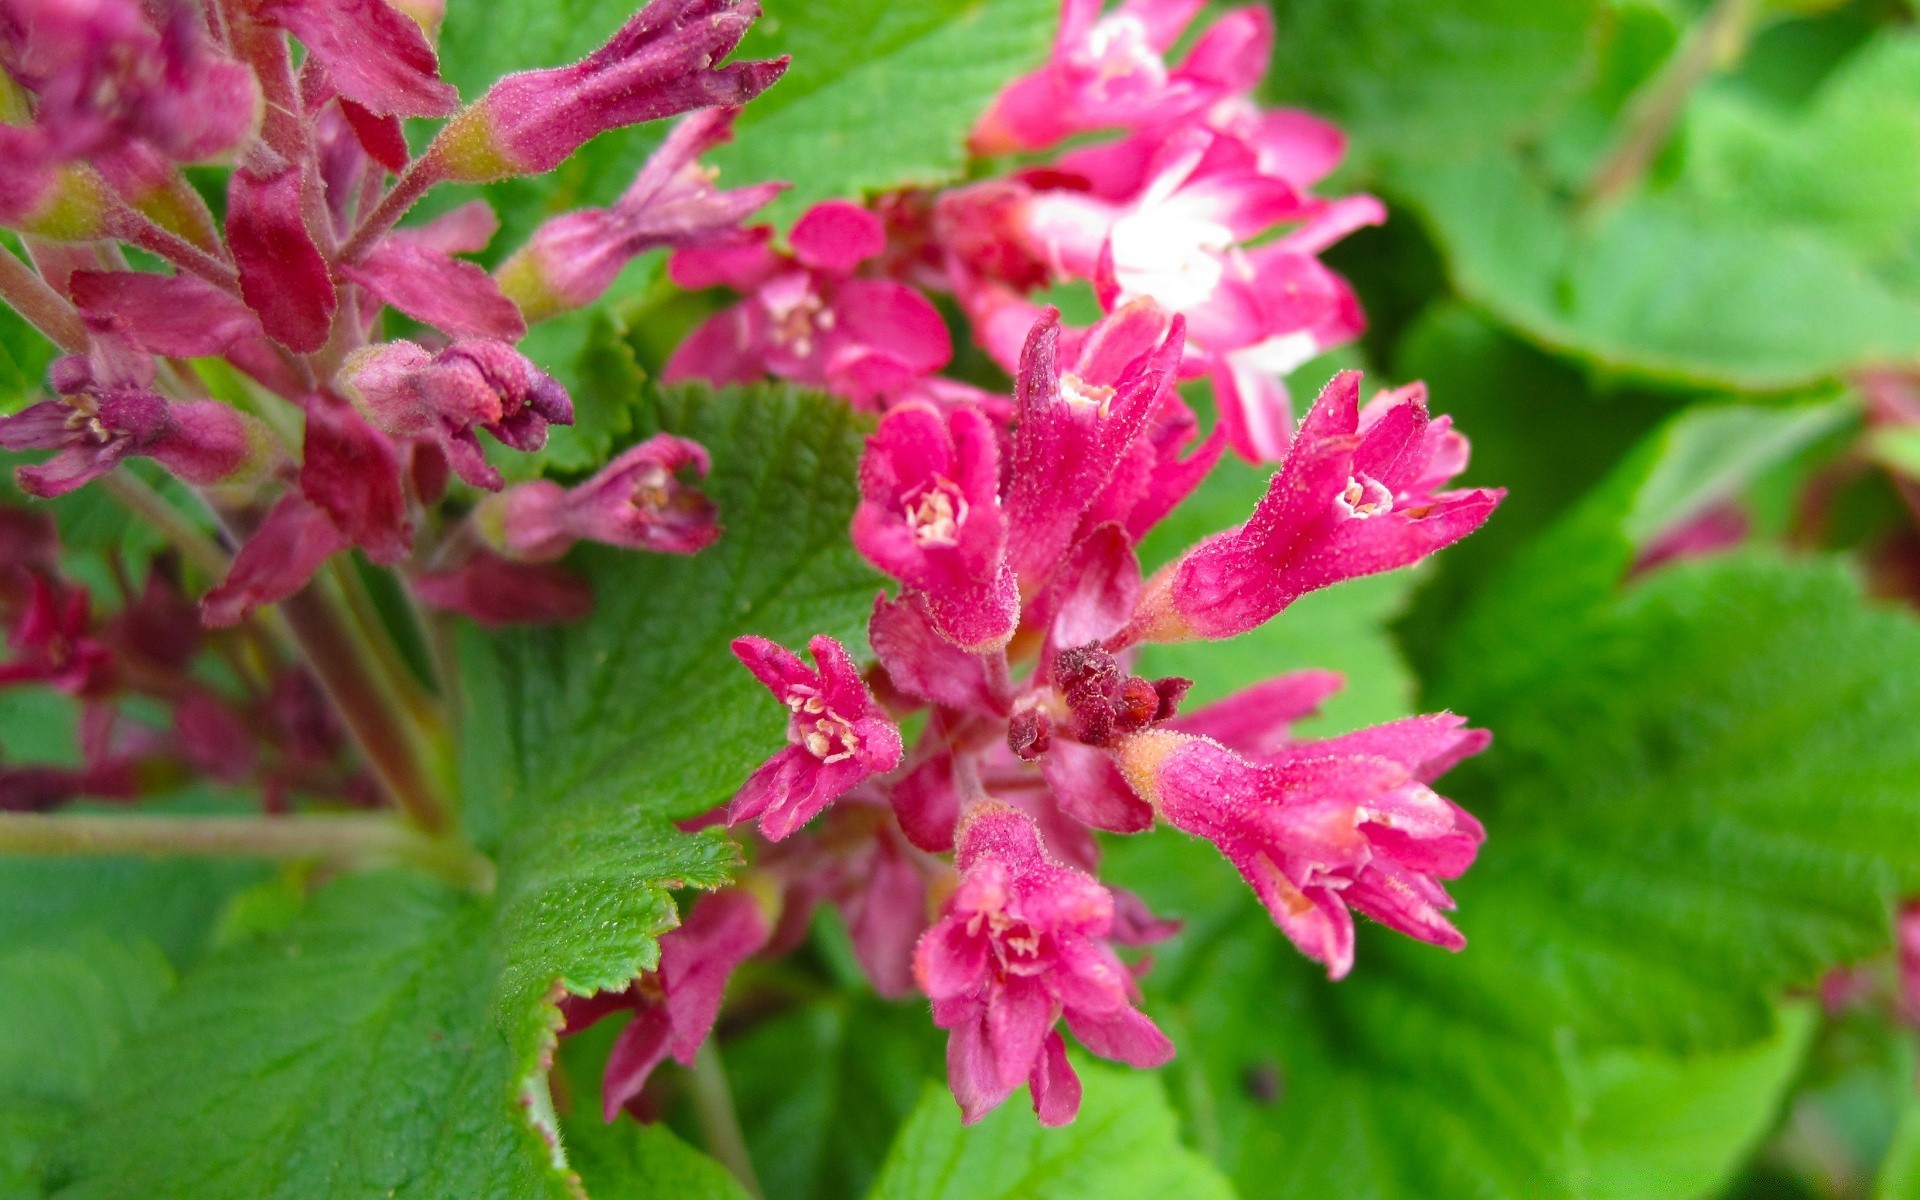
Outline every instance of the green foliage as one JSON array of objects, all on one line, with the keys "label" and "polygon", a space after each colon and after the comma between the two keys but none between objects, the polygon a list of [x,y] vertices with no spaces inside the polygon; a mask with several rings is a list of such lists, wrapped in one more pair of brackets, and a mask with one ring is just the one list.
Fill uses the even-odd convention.
[{"label": "green foliage", "polygon": [[764,17],[737,51],[748,58],[790,53],[794,61],[782,81],[746,109],[737,126],[737,140],[711,157],[731,184],[783,179],[795,185],[771,210],[782,225],[815,201],[908,185],[943,184],[959,178],[965,165],[964,138],[999,87],[1044,59],[1059,12],[1055,0],[927,0],[909,5],[870,0],[822,4],[807,0],[769,0]]},{"label": "green foliage", "polygon": [[583,1114],[563,1123],[569,1160],[593,1200],[748,1200],[748,1193],[722,1166],[684,1144],[661,1124],[645,1125],[623,1119],[612,1125],[603,1124],[595,1114]]},{"label": "green foliage", "polygon": [[1085,1086],[1082,1106],[1076,1123],[1062,1129],[1044,1130],[1017,1096],[971,1128],[962,1127],[958,1108],[944,1089],[930,1085],[894,1147],[868,1200],[1130,1200],[1134,1197],[1176,1197],[1180,1200],[1231,1200],[1233,1189],[1204,1158],[1179,1144],[1172,1113],[1153,1077],[1080,1060],[1075,1065]]}]

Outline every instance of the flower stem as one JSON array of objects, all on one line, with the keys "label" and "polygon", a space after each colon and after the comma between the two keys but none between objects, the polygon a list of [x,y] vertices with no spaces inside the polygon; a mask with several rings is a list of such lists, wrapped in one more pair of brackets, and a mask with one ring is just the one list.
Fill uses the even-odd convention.
[{"label": "flower stem", "polygon": [[67,353],[83,353],[87,345],[86,329],[76,309],[36,273],[8,251],[0,247],[0,299]]},{"label": "flower stem", "polygon": [[1631,100],[1624,115],[1625,127],[1590,177],[1579,206],[1582,213],[1596,213],[1618,201],[1644,177],[1645,173],[1667,141],[1690,96],[1710,74],[1733,63],[1743,51],[1761,0],[1716,0],[1711,9],[1687,35],[1672,58]]},{"label": "flower stem", "polygon": [[214,580],[223,578],[231,562],[230,556],[210,537],[190,521],[154,488],[123,466],[102,477],[101,484],[114,498],[161,533],[182,555]]},{"label": "flower stem", "polygon": [[494,876],[492,863],[469,847],[449,839],[430,837],[385,815],[310,815],[269,817],[166,816],[75,813],[0,813],[0,854],[62,856],[85,855],[180,855],[284,859],[321,859],[352,866],[413,865],[471,890],[490,891]]},{"label": "flower stem", "polygon": [[710,1035],[696,1054],[691,1073],[694,1107],[706,1149],[737,1179],[749,1194],[759,1200],[764,1194],[757,1180],[734,1105],[715,1037]]},{"label": "flower stem", "polygon": [[179,236],[161,227],[123,202],[115,201],[108,211],[107,230],[111,235],[165,259],[181,269],[192,273],[235,295],[240,295],[239,278],[234,267]]},{"label": "flower stem", "polygon": [[387,193],[359,224],[339,250],[336,262],[342,264],[354,263],[371,248],[374,242],[387,233],[423,195],[440,181],[442,167],[431,150],[411,163]]}]

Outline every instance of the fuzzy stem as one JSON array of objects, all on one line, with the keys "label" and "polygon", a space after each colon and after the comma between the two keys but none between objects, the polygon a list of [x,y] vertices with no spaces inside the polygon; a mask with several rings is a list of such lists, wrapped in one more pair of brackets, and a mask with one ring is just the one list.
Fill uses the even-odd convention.
[{"label": "fuzzy stem", "polygon": [[1667,141],[1690,96],[1711,73],[1734,62],[1743,49],[1761,0],[1718,0],[1688,35],[1672,58],[1632,99],[1625,114],[1625,128],[1591,175],[1579,206],[1583,214],[1601,211],[1626,195],[1641,179]]},{"label": "fuzzy stem", "polygon": [[393,186],[359,224],[339,250],[336,261],[342,264],[354,263],[366,253],[379,238],[385,235],[426,192],[441,181],[442,166],[431,150],[409,165]]},{"label": "fuzzy stem", "polygon": [[383,815],[309,815],[278,817],[171,816],[67,813],[0,813],[0,855],[178,855],[326,860],[357,866],[409,864],[478,891],[491,890],[494,874],[492,863],[469,847],[447,839],[431,837]]},{"label": "fuzzy stem", "polygon": [[239,295],[239,276],[233,267],[152,221],[143,214],[116,200],[110,206],[107,216],[107,232],[113,236],[162,257],[181,269],[192,273],[235,295]]},{"label": "fuzzy stem", "polygon": [[214,540],[190,521],[155,489],[123,466],[102,477],[102,486],[117,500],[156,529],[187,559],[213,579],[223,578],[231,563],[231,558]]},{"label": "fuzzy stem", "polygon": [[757,1200],[765,1195],[757,1180],[734,1105],[715,1037],[710,1035],[697,1052],[691,1071],[693,1100],[705,1147],[741,1184]]},{"label": "fuzzy stem", "polygon": [[405,659],[360,576],[349,560],[336,558],[329,566],[350,616],[371,659],[379,670],[391,694],[423,729],[437,727],[441,718],[435,699]]},{"label": "fuzzy stem", "polygon": [[76,309],[37,274],[4,248],[0,248],[0,299],[67,353],[83,353],[87,345],[86,329]]},{"label": "fuzzy stem", "polygon": [[352,636],[339,604],[327,592],[323,580],[317,580],[278,606],[321,684],[390,798],[423,830],[438,833],[448,826],[447,807],[424,769],[418,741],[406,727],[413,724],[382,685],[365,647]]}]

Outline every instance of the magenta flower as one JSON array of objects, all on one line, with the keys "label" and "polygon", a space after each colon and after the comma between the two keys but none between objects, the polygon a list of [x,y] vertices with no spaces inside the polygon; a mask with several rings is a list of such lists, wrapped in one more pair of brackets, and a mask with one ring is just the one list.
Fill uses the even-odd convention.
[{"label": "magenta flower", "polygon": [[393,341],[357,352],[343,369],[351,399],[372,424],[391,436],[437,445],[456,475],[473,486],[497,491],[504,483],[498,471],[486,463],[474,428],[484,429],[504,444],[519,450],[536,450],[545,444],[548,423],[573,424],[573,404],[563,388],[505,342],[487,339],[461,341],[435,354],[409,341]]},{"label": "magenta flower", "polygon": [[831,637],[816,635],[808,644],[819,669],[809,668],[797,655],[762,637],[741,637],[731,644],[736,657],[789,709],[788,746],[757,769],[726,809],[729,825],[758,818],[760,833],[775,842],[786,838],[844,793],[867,778],[889,772],[899,765],[904,750],[898,728],[874,699],[844,647]]},{"label": "magenta flower", "polygon": [[400,229],[386,236],[356,262],[342,266],[341,275],[365,288],[375,299],[458,338],[490,338],[512,343],[525,336],[526,322],[517,306],[481,266],[452,256],[483,250],[499,224],[485,201],[472,201],[425,225]]},{"label": "magenta flower", "polygon": [[107,686],[113,671],[112,651],[93,637],[89,593],[83,588],[72,588],[63,594],[37,575],[31,581],[28,599],[8,633],[7,644],[14,657],[0,665],[0,688],[25,683],[41,683],[74,696],[92,696]]},{"label": "magenta flower", "polygon": [[1358,406],[1359,373],[1343,372],[1321,393],[1264,497],[1245,526],[1218,534],[1199,544],[1153,577],[1129,628],[1120,634],[1116,644],[1230,637],[1263,624],[1304,593],[1347,579],[1406,566],[1478,529],[1504,496],[1502,488],[1436,491],[1466,466],[1467,444],[1444,417],[1430,421],[1420,386],[1382,394],[1362,412]]},{"label": "magenta flower", "polygon": [[212,628],[238,624],[260,606],[275,603],[300,591],[327,558],[352,544],[327,514],[296,489],[289,489],[237,553],[224,580],[204,596],[201,607],[202,622]]},{"label": "magenta flower", "polygon": [[459,103],[455,88],[438,78],[438,62],[424,31],[415,20],[384,0],[264,0],[257,12],[265,22],[287,29],[298,38],[313,61],[323,67],[340,94],[366,112],[382,116],[435,117],[450,115]]},{"label": "magenta flower", "polygon": [[665,380],[704,379],[716,383],[750,382],[769,375],[826,388],[861,405],[876,406],[893,399],[947,364],[952,354],[951,340],[936,308],[912,287],[885,279],[854,278],[854,269],[885,250],[885,230],[879,218],[848,201],[829,201],[812,207],[790,232],[791,257],[761,245],[677,251],[669,265],[673,280],[685,288],[725,285],[748,298],[708,319],[681,344],[663,370]]},{"label": "magenta flower", "polygon": [[328,263],[306,223],[302,205],[300,168],[286,163],[271,171],[245,167],[232,173],[228,186],[227,240],[238,272],[242,297],[259,316],[268,336],[291,350],[308,354],[326,345],[338,300]]},{"label": "magenta flower", "polygon": [[151,457],[188,482],[211,485],[242,468],[250,447],[242,419],[230,407],[215,401],[170,402],[150,389],[155,376],[152,359],[133,350],[118,333],[96,329],[87,356],[69,355],[54,362],[48,378],[62,399],[39,402],[0,420],[0,446],[10,450],[51,449],[60,452],[41,464],[17,468],[16,476],[23,491],[42,497],[60,496],[106,473],[130,455]]},{"label": "magenta flower", "polygon": [[651,249],[670,246],[685,249],[723,246],[746,239],[739,223],[786,187],[774,182],[725,192],[713,187],[714,174],[697,164],[699,155],[731,139],[731,125],[739,110],[721,107],[690,115],[679,122],[612,208],[576,209],[546,222],[495,272],[501,286],[533,323],[590,304],[605,292],[628,261]]},{"label": "magenta flower", "polygon": [[408,575],[409,590],[426,607],[463,614],[485,627],[495,628],[513,624],[554,624],[580,620],[593,610],[594,596],[586,581],[553,564],[513,562],[481,549],[457,567],[418,572]]},{"label": "magenta flower", "polygon": [[1082,342],[1073,370],[1063,370],[1058,360],[1059,314],[1049,308],[1029,334],[1016,381],[1016,419],[1006,500],[1009,563],[1024,586],[1031,589],[1053,572],[1076,537],[1083,515],[1091,508],[1146,425],[1172,391],[1184,341],[1184,323],[1149,304],[1130,305],[1095,325]]},{"label": "magenta flower", "polygon": [[344,401],[327,393],[317,393],[307,399],[302,459],[297,484],[306,498],[325,512],[349,543],[361,547],[374,561],[393,566],[408,556],[413,533],[402,476],[402,460],[397,446]]},{"label": "magenta flower", "polygon": [[652,1072],[669,1054],[688,1067],[715,1023],[729,976],[745,960],[767,943],[771,930],[757,900],[746,889],[732,888],[700,898],[681,926],[661,936],[658,969],[646,972],[622,991],[561,1000],[565,1034],[577,1033],[613,1012],[629,1010],[634,1016],[615,1041],[603,1074],[602,1095],[603,1120],[610,1122],[641,1092]]},{"label": "magenta flower", "polygon": [[915,978],[932,1001],[935,1025],[949,1030],[948,1081],[968,1124],[975,1123],[1025,1083],[1042,1125],[1066,1125],[1077,1113],[1081,1089],[1055,1025],[1063,1015],[1074,1035],[1094,1053],[1141,1068],[1159,1067],[1173,1056],[1172,1043],[1134,1006],[1138,993],[1131,974],[1106,942],[1114,927],[1114,897],[1089,876],[1053,861],[1043,850],[1035,822],[1015,809],[989,800],[970,810],[961,822],[955,862],[962,879],[941,919],[921,937],[915,956]]},{"label": "magenta flower", "polygon": [[852,535],[855,546],[868,560],[915,592],[935,630],[960,647],[977,652],[1006,644],[1019,617],[1019,596],[1013,572],[1005,560],[1006,520],[998,500],[999,474],[997,440],[992,424],[976,410],[959,407],[944,415],[927,404],[908,401],[888,412],[869,441],[860,472],[862,500],[853,518]]},{"label": "magenta flower", "polygon": [[559,558],[578,540],[590,540],[636,549],[688,554],[700,550],[720,535],[715,506],[702,493],[680,481],[677,474],[688,467],[705,476],[711,463],[703,447],[684,439],[661,433],[619,454],[587,481],[570,489],[544,479],[516,485],[482,502],[473,515],[475,525],[492,546],[512,559],[539,561]]},{"label": "magenta flower", "polygon": [[742,105],[776,81],[785,70],[787,58],[714,66],[732,50],[761,11],[755,0],[651,0],[601,48],[573,66],[522,72],[504,77],[444,129],[430,152],[450,180],[482,182],[550,170],[595,136],[609,130],[705,107]]},{"label": "magenta flower", "polygon": [[69,275],[68,288],[76,305],[87,315],[107,322],[140,348],[153,354],[187,358],[222,354],[240,342],[264,336],[258,316],[230,293],[197,277],[185,274],[165,275],[147,272],[78,270]]},{"label": "magenta flower", "polygon": [[1446,714],[1401,720],[1325,741],[1290,744],[1255,763],[1208,739],[1159,729],[1125,738],[1117,750],[1117,761],[1136,792],[1170,825],[1214,842],[1241,873],[1282,930],[1309,956],[1326,965],[1331,978],[1343,978],[1353,966],[1352,908],[1408,936],[1458,951],[1466,941],[1442,913],[1455,907],[1439,881],[1456,877],[1470,866],[1485,835],[1479,821],[1426,785],[1460,760],[1486,748],[1486,731],[1463,728],[1465,719]]}]

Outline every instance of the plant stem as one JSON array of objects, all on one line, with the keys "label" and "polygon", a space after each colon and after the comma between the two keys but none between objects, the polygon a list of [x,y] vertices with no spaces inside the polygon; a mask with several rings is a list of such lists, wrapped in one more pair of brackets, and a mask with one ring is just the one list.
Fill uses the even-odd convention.
[{"label": "plant stem", "polygon": [[156,529],[189,561],[215,580],[222,579],[231,563],[231,557],[210,537],[170,503],[154,488],[122,465],[102,478],[102,486],[121,503]]},{"label": "plant stem", "polygon": [[337,603],[327,592],[323,576],[280,604],[281,611],[322,686],[391,800],[421,829],[437,834],[448,826],[447,807],[424,770],[418,740],[407,727],[412,723],[382,684],[365,648],[353,637]]},{"label": "plant stem", "polygon": [[1667,141],[1690,96],[1710,74],[1733,63],[1743,50],[1752,24],[1760,6],[1760,0],[1716,0],[1712,8],[1689,32],[1672,58],[1634,96],[1626,109],[1624,129],[1591,175],[1579,206],[1581,213],[1599,212],[1625,196],[1641,179]]},{"label": "plant stem", "polygon": [[234,267],[162,227],[117,199],[108,210],[107,232],[113,236],[162,257],[181,269],[194,274],[235,295],[240,294],[239,277]]},{"label": "plant stem", "polygon": [[357,866],[409,864],[474,890],[490,890],[494,874],[492,863],[472,849],[453,840],[428,836],[385,815],[310,815],[275,817],[170,816],[66,813],[0,813],[0,855],[178,855],[291,859],[321,859]]},{"label": "plant stem", "polygon": [[742,1185],[757,1200],[764,1196],[756,1177],[733,1102],[715,1037],[710,1035],[696,1054],[691,1073],[694,1106],[706,1148]]},{"label": "plant stem", "polygon": [[371,248],[374,242],[387,233],[424,194],[439,182],[442,166],[431,150],[409,165],[393,186],[373,209],[359,224],[339,250],[336,260],[340,265],[354,263]]},{"label": "plant stem", "polygon": [[37,274],[10,252],[0,247],[0,299],[63,350],[72,353],[83,353],[88,345],[86,329],[76,309]]}]

